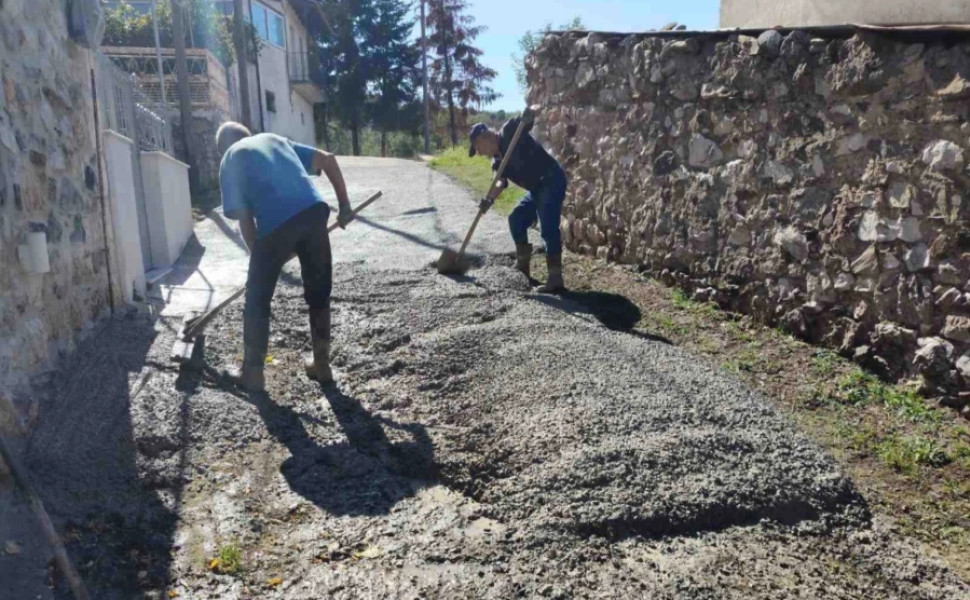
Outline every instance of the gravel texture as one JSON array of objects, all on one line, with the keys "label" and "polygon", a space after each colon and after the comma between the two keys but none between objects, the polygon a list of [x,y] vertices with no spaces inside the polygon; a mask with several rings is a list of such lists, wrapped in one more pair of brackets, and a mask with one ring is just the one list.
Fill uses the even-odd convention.
[{"label": "gravel texture", "polygon": [[[72,403],[58,412],[68,421],[46,421],[30,442],[29,462],[51,510],[65,526],[71,553],[98,598],[167,597],[169,590],[184,598],[821,598],[967,598],[967,585],[883,522],[874,522],[853,485],[828,458],[755,393],[672,346],[607,329],[569,300],[532,294],[525,279],[497,259],[457,280],[440,276],[432,270],[371,272],[342,264],[336,273],[334,362],[339,384],[322,388],[302,375],[299,359],[310,348],[301,288],[282,282],[274,306],[267,394],[247,394],[222,382],[216,370],[241,354],[241,303],[232,304],[208,330],[204,371],[178,373],[165,362],[175,322],[138,315],[114,323],[81,353],[50,401]],[[234,575],[212,572],[209,561],[228,543],[241,549],[241,570]]]}]

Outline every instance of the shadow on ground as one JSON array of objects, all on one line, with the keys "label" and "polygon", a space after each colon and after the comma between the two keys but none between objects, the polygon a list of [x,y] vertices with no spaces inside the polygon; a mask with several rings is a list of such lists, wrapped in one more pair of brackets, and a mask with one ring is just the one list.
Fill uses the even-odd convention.
[{"label": "shadow on ground", "polygon": [[[64,364],[56,374],[41,408],[43,415],[25,450],[23,463],[65,543],[70,557],[86,584],[91,597],[105,600],[138,597],[148,589],[165,589],[170,571],[172,539],[177,521],[177,509],[185,475],[185,457],[179,450],[185,430],[185,421],[165,423],[174,436],[147,440],[135,432],[137,406],[147,398],[138,398],[155,372],[149,354],[158,333],[153,319],[143,314],[110,320],[104,330],[84,343]],[[42,597],[71,598],[61,575],[52,570],[45,576],[43,539],[32,518],[25,524],[33,535],[17,562],[7,560],[0,572],[0,597],[13,598]],[[166,460],[171,468],[148,479],[138,457],[148,455]]]},{"label": "shadow on ground", "polygon": [[537,295],[532,298],[539,302],[577,316],[589,315],[611,330],[623,332],[645,339],[672,345],[671,341],[664,337],[635,328],[643,316],[637,305],[624,296],[618,294],[598,291],[567,291],[557,295]]},{"label": "shadow on ground", "polygon": [[332,428],[332,424],[275,401],[269,394],[252,394],[239,396],[256,407],[270,434],[288,449],[291,456],[281,464],[280,470],[293,491],[329,513],[344,516],[376,516],[388,514],[398,502],[413,495],[436,480],[433,443],[421,424],[403,424],[369,413],[357,398],[346,395],[331,385],[322,387],[324,396],[346,441],[329,444],[318,442],[307,428],[315,425]]}]

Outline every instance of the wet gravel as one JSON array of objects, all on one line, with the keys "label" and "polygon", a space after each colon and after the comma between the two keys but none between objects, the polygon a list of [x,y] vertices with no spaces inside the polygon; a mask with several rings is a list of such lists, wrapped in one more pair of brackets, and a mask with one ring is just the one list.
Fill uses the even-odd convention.
[{"label": "wet gravel", "polygon": [[[102,334],[91,348],[88,379],[64,382],[50,402],[64,402],[70,389],[78,406],[66,412],[78,427],[66,444],[57,439],[60,424],[47,420],[32,442],[31,462],[60,521],[69,525],[72,552],[99,598],[167,597],[170,590],[185,598],[969,598],[968,585],[881,520],[873,522],[863,499],[831,460],[763,399],[733,378],[672,346],[605,328],[578,303],[531,293],[526,279],[496,260],[459,279],[440,276],[434,270],[373,272],[339,265],[334,288],[334,364],[338,385],[321,387],[303,376],[300,359],[309,349],[307,317],[300,288],[282,281],[274,301],[267,394],[248,394],[221,381],[216,370],[241,356],[241,302],[232,305],[209,327],[202,372],[178,372],[165,361],[176,323],[139,316]],[[233,543],[242,551],[242,571],[234,575],[212,573],[208,566],[220,547]],[[118,413],[108,427],[100,410]]]}]

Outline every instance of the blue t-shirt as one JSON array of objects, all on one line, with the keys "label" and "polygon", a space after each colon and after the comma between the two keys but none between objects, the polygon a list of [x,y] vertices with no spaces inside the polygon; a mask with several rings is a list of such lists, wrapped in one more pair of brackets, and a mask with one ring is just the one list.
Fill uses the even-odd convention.
[{"label": "blue t-shirt", "polygon": [[239,220],[247,210],[255,217],[258,238],[264,237],[297,214],[318,203],[324,203],[324,199],[311,180],[312,164],[316,149],[293,142],[276,134],[262,133],[246,138],[232,145],[223,157],[220,168],[220,186],[224,213],[227,218]]}]

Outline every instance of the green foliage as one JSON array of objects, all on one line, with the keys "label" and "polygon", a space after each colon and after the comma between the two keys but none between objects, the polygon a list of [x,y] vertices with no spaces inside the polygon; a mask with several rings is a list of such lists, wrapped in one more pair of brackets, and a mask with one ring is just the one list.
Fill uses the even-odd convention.
[{"label": "green foliage", "polygon": [[[197,0],[192,4],[193,10],[190,31],[187,32],[186,46],[209,49],[226,67],[233,65],[235,59],[232,17],[223,14],[215,8],[212,0]],[[155,47],[154,27],[151,13],[140,15],[129,3],[123,1],[116,7],[106,11],[103,45],[108,46]],[[168,0],[159,2],[156,9],[159,31],[159,39],[162,47],[169,48],[174,45],[171,5]],[[252,52],[259,53],[260,43],[253,27],[247,24]]]},{"label": "green foliage", "polygon": [[242,551],[236,543],[231,543],[218,548],[217,558],[210,561],[210,569],[221,574],[234,575],[238,573],[242,570]]},{"label": "green foliage", "polygon": [[488,104],[499,97],[490,84],[498,73],[481,62],[482,51],[474,45],[476,39],[486,28],[474,24],[474,18],[467,12],[471,4],[465,0],[428,0],[426,19],[429,47],[432,53],[432,58],[429,68],[429,84],[430,92],[437,105],[447,107],[448,127],[452,145],[457,145],[459,139],[458,130],[462,129],[469,110]]},{"label": "green foliage", "polygon": [[891,410],[900,416],[910,420],[922,422],[938,420],[938,414],[930,408],[915,390],[887,384],[870,375],[859,370],[855,370],[837,380],[832,397],[838,403],[852,406],[881,405]]},{"label": "green foliage", "polygon": [[[511,58],[513,70],[515,71],[517,82],[524,95],[527,91],[527,75],[525,65],[525,58],[538,47],[546,33],[554,30],[550,21],[540,30],[529,30],[520,38],[518,42],[521,54],[513,54]],[[570,23],[564,24],[555,29],[559,30],[579,30],[584,29],[584,25],[580,17],[576,16]]]},{"label": "green foliage", "polygon": [[[453,177],[470,189],[478,196],[483,197],[488,191],[493,178],[490,161],[477,157],[469,157],[466,147],[453,147],[435,156],[430,163],[432,167]],[[510,182],[509,188],[503,191],[495,202],[494,209],[503,214],[508,214],[525,192]]]},{"label": "green foliage", "polygon": [[920,466],[939,467],[944,466],[950,462],[950,458],[936,440],[920,436],[912,436],[901,438],[895,435],[890,435],[885,438],[877,445],[876,450],[877,455],[887,466],[908,476],[916,475]]}]

